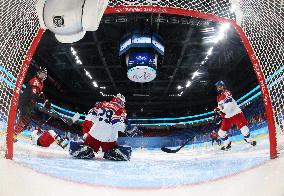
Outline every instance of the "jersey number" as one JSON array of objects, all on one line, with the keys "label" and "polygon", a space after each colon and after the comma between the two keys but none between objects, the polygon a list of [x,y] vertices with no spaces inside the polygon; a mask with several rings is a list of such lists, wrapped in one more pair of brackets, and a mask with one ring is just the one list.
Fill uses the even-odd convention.
[{"label": "jersey number", "polygon": [[100,112],[98,113],[99,119],[99,121],[104,121],[109,124],[111,123],[111,119],[113,115],[113,111],[112,110],[108,110],[104,108],[100,108]]}]

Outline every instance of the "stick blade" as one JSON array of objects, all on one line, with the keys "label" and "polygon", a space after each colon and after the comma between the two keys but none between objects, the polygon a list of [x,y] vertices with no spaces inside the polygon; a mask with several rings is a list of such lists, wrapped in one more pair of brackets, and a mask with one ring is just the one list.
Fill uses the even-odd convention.
[{"label": "stick blade", "polygon": [[160,149],[164,152],[169,153],[175,153],[179,151],[179,149],[175,150],[170,149],[165,147],[163,147]]}]

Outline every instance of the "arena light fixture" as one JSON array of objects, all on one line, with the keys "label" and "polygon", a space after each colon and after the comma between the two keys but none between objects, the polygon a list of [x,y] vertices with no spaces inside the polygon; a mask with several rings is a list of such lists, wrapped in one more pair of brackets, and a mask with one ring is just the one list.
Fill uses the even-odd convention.
[{"label": "arena light fixture", "polygon": [[201,74],[198,70],[194,72],[192,78],[192,80]]},{"label": "arena light fixture", "polygon": [[81,64],[82,66],[82,62],[77,54],[77,52],[71,45],[70,51],[71,49],[71,52],[74,57],[77,64]]},{"label": "arena light fixture", "polygon": [[93,78],[90,73],[91,72],[88,72],[84,67],[85,74],[89,79],[93,79]]},{"label": "arena light fixture", "polygon": [[177,89],[179,89],[179,90],[183,88],[180,84],[179,86],[178,84]]},{"label": "arena light fixture", "polygon": [[95,81],[91,82],[93,83],[93,86],[97,88],[98,86],[97,82]]},{"label": "arena light fixture", "polygon": [[230,28],[230,23],[223,23],[220,28],[220,32],[224,32]]},{"label": "arena light fixture", "polygon": [[213,27],[208,27],[203,29],[200,31],[204,33],[211,32],[212,32],[216,29]]},{"label": "arena light fixture", "polygon": [[187,81],[186,88],[187,88],[193,83],[191,81]]},{"label": "arena light fixture", "polygon": [[212,47],[208,50],[207,55],[211,55],[214,48],[215,47]]}]

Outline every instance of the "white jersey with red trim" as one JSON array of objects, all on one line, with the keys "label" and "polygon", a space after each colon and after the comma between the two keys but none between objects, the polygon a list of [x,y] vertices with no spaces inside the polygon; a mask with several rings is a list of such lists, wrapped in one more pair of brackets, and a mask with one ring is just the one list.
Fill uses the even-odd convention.
[{"label": "white jersey with red trim", "polygon": [[236,115],[237,114],[242,112],[237,103],[233,98],[231,92],[227,90],[225,90],[219,94],[217,98],[218,106],[219,110],[225,114],[225,118],[229,118]]},{"label": "white jersey with red trim", "polygon": [[87,115],[85,120],[92,121],[92,126],[90,129],[89,134],[96,139],[102,142],[112,142],[117,141],[118,135],[118,131],[124,132],[124,131],[126,127],[125,122],[127,114],[124,108],[122,107],[118,104],[114,102],[101,102],[94,108],[90,110],[88,115]]}]

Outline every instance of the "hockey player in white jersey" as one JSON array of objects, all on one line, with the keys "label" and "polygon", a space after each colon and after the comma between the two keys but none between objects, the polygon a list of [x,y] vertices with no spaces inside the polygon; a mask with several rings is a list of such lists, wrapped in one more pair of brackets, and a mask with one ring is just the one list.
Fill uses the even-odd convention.
[{"label": "hockey player in white jersey", "polygon": [[250,137],[250,132],[248,127],[248,123],[243,113],[240,108],[236,102],[233,98],[231,92],[227,90],[224,82],[222,81],[218,81],[215,85],[217,89],[218,93],[217,99],[218,105],[215,109],[214,112],[219,114],[222,118],[222,121],[221,126],[218,132],[219,137],[224,141],[223,145],[220,150],[227,150],[231,148],[231,141],[229,140],[227,132],[229,131],[232,125],[235,125],[240,129],[245,141],[250,144],[254,146],[256,145],[256,141],[255,141],[251,138]]}]

